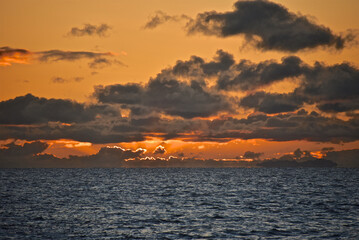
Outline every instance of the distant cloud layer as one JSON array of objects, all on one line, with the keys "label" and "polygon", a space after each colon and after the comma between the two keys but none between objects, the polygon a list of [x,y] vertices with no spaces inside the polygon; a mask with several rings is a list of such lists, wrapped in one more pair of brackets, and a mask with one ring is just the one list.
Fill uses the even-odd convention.
[{"label": "distant cloud layer", "polygon": [[109,25],[105,24],[96,25],[88,24],[83,24],[85,25],[81,28],[82,27],[73,27],[68,34],[70,36],[78,37],[89,36],[94,36],[96,35],[100,37],[105,37],[107,33],[111,28]]},{"label": "distant cloud layer", "polygon": [[245,152],[245,159],[253,159],[249,161],[238,159],[227,160],[217,159],[204,159],[188,158],[171,156],[164,158],[146,156],[146,149],[140,148],[136,150],[126,149],[119,147],[103,147],[95,154],[84,156],[70,156],[67,158],[59,158],[51,154],[42,153],[50,146],[47,143],[39,141],[34,142],[26,143],[22,145],[12,142],[5,145],[0,148],[0,168],[19,167],[62,167],[60,168],[69,167],[75,168],[92,167],[259,167],[333,167],[337,166],[344,167],[359,167],[358,161],[354,161],[359,157],[359,153],[358,149],[345,151],[331,151],[326,153],[326,156],[332,160],[314,158],[309,151],[302,152],[299,148],[291,154],[284,155],[279,158],[260,160],[258,158],[261,153]]},{"label": "distant cloud layer", "polygon": [[[199,13],[194,19],[190,19],[186,25],[186,30],[188,34],[201,34],[220,37],[224,38],[237,35],[243,35],[248,43],[254,44],[258,48],[264,50],[274,50],[288,52],[296,52],[305,49],[312,49],[320,46],[341,49],[345,46],[347,42],[353,40],[354,36],[352,33],[345,36],[341,36],[333,33],[329,28],[315,23],[307,17],[302,15],[293,13],[283,6],[274,2],[263,0],[239,0],[234,5],[234,10],[226,12],[218,12],[214,11]],[[161,12],[161,14],[157,14],[146,24],[147,28],[153,28],[174,18],[166,14]]]}]

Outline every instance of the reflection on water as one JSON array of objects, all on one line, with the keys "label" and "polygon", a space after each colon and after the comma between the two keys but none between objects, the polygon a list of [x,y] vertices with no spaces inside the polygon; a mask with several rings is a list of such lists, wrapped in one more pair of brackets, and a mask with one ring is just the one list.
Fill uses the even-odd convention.
[{"label": "reflection on water", "polygon": [[335,239],[359,239],[359,170],[355,169],[1,169],[0,174],[0,238],[58,239],[71,238],[77,239],[128,238],[148,239],[225,238],[264,239],[277,238],[302,239],[312,238]]}]

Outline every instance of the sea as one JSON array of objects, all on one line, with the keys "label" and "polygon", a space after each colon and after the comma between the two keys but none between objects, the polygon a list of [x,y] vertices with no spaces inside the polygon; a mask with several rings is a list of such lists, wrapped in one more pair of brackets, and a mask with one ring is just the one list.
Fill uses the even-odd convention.
[{"label": "sea", "polygon": [[197,169],[193,168],[123,169],[106,169],[0,169],[0,239],[359,239],[359,169],[333,168],[235,168]]}]

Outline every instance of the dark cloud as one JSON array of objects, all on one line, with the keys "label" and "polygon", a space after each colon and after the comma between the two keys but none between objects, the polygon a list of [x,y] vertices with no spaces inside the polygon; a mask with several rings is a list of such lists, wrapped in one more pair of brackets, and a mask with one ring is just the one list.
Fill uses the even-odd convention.
[{"label": "dark cloud", "polygon": [[[259,138],[277,141],[305,140],[310,141],[339,143],[340,142],[348,142],[358,140],[359,136],[358,132],[359,128],[359,123],[352,121],[346,121],[334,118],[330,118],[324,117],[314,112],[307,115],[289,114],[270,117],[266,122],[266,127],[258,127],[250,133],[245,133],[241,134],[241,138],[248,139]],[[271,123],[273,118],[277,119],[275,124]],[[269,128],[267,124],[269,124]]]},{"label": "dark cloud", "polygon": [[66,123],[86,122],[95,120],[97,117],[106,115],[109,117],[114,116],[121,117],[120,113],[117,109],[110,106],[100,104],[94,105],[87,105],[75,102],[75,101],[60,99],[49,99],[36,97],[28,93],[27,95],[0,102],[0,124],[27,124],[46,123],[50,121]]},{"label": "dark cloud", "polygon": [[334,34],[329,28],[315,23],[305,16],[293,13],[283,6],[273,2],[261,0],[252,1],[246,0],[242,0],[235,2],[233,11],[225,12],[218,12],[214,11],[201,13],[198,14],[195,19],[189,21],[186,27],[189,34],[200,33],[206,35],[212,35],[220,37],[227,37],[235,35],[244,35],[247,42],[255,42],[257,47],[264,50],[274,50],[294,52],[304,49],[313,48],[320,46],[327,46],[342,49],[346,43],[353,36],[344,37]]},{"label": "dark cloud", "polygon": [[13,142],[10,143],[5,145],[0,148],[0,157],[1,159],[17,157],[22,157],[33,156],[43,152],[44,150],[48,148],[49,145],[47,143],[39,141],[35,141],[35,142],[28,143],[24,143],[24,145],[18,145]]},{"label": "dark cloud", "polygon": [[90,142],[95,144],[127,142],[144,141],[146,138],[146,134],[141,132],[142,129],[137,128],[131,132],[131,128],[128,129],[124,127],[125,130],[121,129],[115,131],[109,123],[98,121],[97,122],[80,124],[63,125],[55,123],[39,125],[30,125],[26,126],[22,125],[0,125],[0,140],[5,140],[13,138],[31,141],[40,139],[47,140],[70,139],[82,142]]},{"label": "dark cloud", "polygon": [[291,56],[282,58],[282,63],[278,63],[272,60],[268,61],[261,62],[257,64],[251,62],[247,60],[242,60],[235,66],[229,71],[222,73],[218,79],[217,84],[219,89],[230,90],[236,89],[238,88],[242,90],[253,90],[259,87],[266,86],[271,84],[285,79],[286,78],[293,78],[302,75],[306,68],[304,64],[301,59],[295,56]]},{"label": "dark cloud", "polygon": [[271,116],[259,115],[242,119],[230,118],[216,121],[215,129],[213,126],[213,121],[206,122],[206,127],[201,127],[202,131],[198,131],[197,135],[192,136],[192,141],[229,141],[235,139],[265,139],[271,141],[282,141],[303,140],[317,142],[330,142],[335,143],[355,141],[359,139],[359,121],[355,120],[349,120],[345,121],[340,119],[321,116],[320,114],[313,112],[309,114],[301,112],[299,113],[290,113]]},{"label": "dark cloud", "polygon": [[205,77],[216,75],[224,71],[229,70],[231,66],[235,63],[233,55],[226,52],[222,50],[218,50],[215,57],[214,57],[213,61],[206,62],[201,58],[197,56],[193,56],[187,61],[183,61],[179,60],[171,69],[167,69],[177,76],[192,77],[207,76]]},{"label": "dark cloud", "polygon": [[96,35],[102,37],[106,36],[106,34],[111,28],[109,25],[105,24],[96,25],[88,24],[84,24],[84,25],[82,28],[76,27],[71,28],[70,32],[67,34],[70,36],[80,37],[85,36],[92,36]]},{"label": "dark cloud", "polygon": [[313,67],[307,70],[304,74],[303,83],[295,90],[295,94],[303,96],[308,99],[308,103],[317,103],[318,108],[322,111],[329,112],[345,112],[359,109],[359,69],[347,63],[338,64],[330,66],[327,66],[321,63],[316,63]]},{"label": "dark cloud", "polygon": [[359,109],[359,69],[348,63],[337,64],[329,66],[318,62],[311,66],[305,64],[297,57],[284,57],[281,64],[273,61],[267,61],[256,64],[243,60],[238,64],[232,66],[230,70],[225,71],[220,74],[217,81],[218,88],[224,90],[234,91],[238,88],[242,90],[253,90],[288,78],[290,79],[299,78],[299,86],[292,92],[283,94],[260,92],[251,93],[240,100],[240,105],[247,108],[252,108],[267,113],[276,113],[294,111],[302,107],[304,103],[315,104],[322,112],[335,112],[333,113],[354,111]]},{"label": "dark cloud", "polygon": [[270,114],[275,113],[289,112],[297,110],[302,107],[305,100],[303,97],[293,94],[294,93],[286,94],[268,93],[261,91],[262,92],[257,92],[253,94],[248,95],[241,99],[239,106],[246,108],[254,108],[255,110]]},{"label": "dark cloud", "polygon": [[35,53],[39,56],[38,57],[39,61],[43,62],[56,61],[73,61],[81,59],[94,59],[103,58],[107,57],[114,56],[114,54],[109,52],[103,53],[99,52],[79,51],[73,51],[53,50],[49,50],[47,51],[43,51]]},{"label": "dark cloud", "polygon": [[244,153],[243,158],[248,159],[259,159],[260,156],[264,154],[262,153],[257,153],[250,151],[248,151]]},{"label": "dark cloud", "polygon": [[302,151],[298,148],[292,153],[294,154],[288,154],[284,155],[279,158],[275,158],[264,160],[258,163],[257,166],[266,167],[336,167],[337,165],[336,163],[327,159],[325,159],[313,157],[309,151]]},{"label": "dark cloud", "polygon": [[73,167],[124,167],[126,159],[139,158],[147,151],[140,148],[136,150],[124,149],[120,147],[104,147],[100,149],[98,153],[86,156],[70,156],[67,158],[59,158],[50,154],[44,154],[43,151],[48,147],[47,143],[38,141],[30,143],[25,143],[23,146],[12,143],[5,145],[4,148],[0,148],[0,167],[60,167],[64,168]]},{"label": "dark cloud", "polygon": [[166,152],[166,151],[165,147],[164,147],[160,145],[158,146],[157,146],[153,152],[155,154],[165,154]]},{"label": "dark cloud", "polygon": [[102,58],[96,58],[91,62],[88,64],[90,68],[97,69],[103,68],[115,64],[123,66],[128,66],[122,62],[118,60],[114,60],[101,57]]},{"label": "dark cloud", "polygon": [[332,151],[332,149],[328,149],[326,153],[325,154],[325,158],[335,162],[337,163],[339,167],[346,167],[355,168],[359,168],[359,149],[355,149],[339,151]]},{"label": "dark cloud", "polygon": [[174,21],[176,22],[185,19],[185,20],[189,19],[189,17],[183,14],[182,15],[174,16],[169,15],[161,11],[157,11],[153,17],[152,15],[146,24],[145,24],[144,28],[147,29],[152,29],[157,27],[157,26],[169,21]]},{"label": "dark cloud", "polygon": [[189,82],[184,81],[180,81],[167,72],[163,72],[153,79],[150,79],[146,85],[142,86],[138,84],[128,84],[124,85],[120,84],[107,86],[106,87],[98,86],[95,90],[94,96],[101,102],[106,103],[133,104],[150,108],[163,112],[169,115],[180,116],[185,118],[206,117],[216,114],[221,111],[229,111],[231,107],[226,97],[219,93],[215,93],[202,82],[193,81]]}]

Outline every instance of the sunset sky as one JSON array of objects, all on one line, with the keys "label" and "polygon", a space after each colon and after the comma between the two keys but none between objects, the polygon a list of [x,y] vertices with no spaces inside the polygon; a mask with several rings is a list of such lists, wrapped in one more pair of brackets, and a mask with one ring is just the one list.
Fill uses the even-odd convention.
[{"label": "sunset sky", "polygon": [[290,0],[261,1],[205,0],[150,0],[85,0],[52,0],[18,0],[10,1],[0,0],[0,149],[6,149],[27,143],[46,142],[44,146],[33,152],[61,157],[92,155],[107,146],[133,150],[146,149],[142,156],[181,157],[207,159],[243,159],[244,152],[263,153],[260,158],[271,158],[290,153],[299,148],[320,157],[324,148],[338,151],[359,149],[359,48],[357,35],[359,31],[359,2],[355,0]]}]

